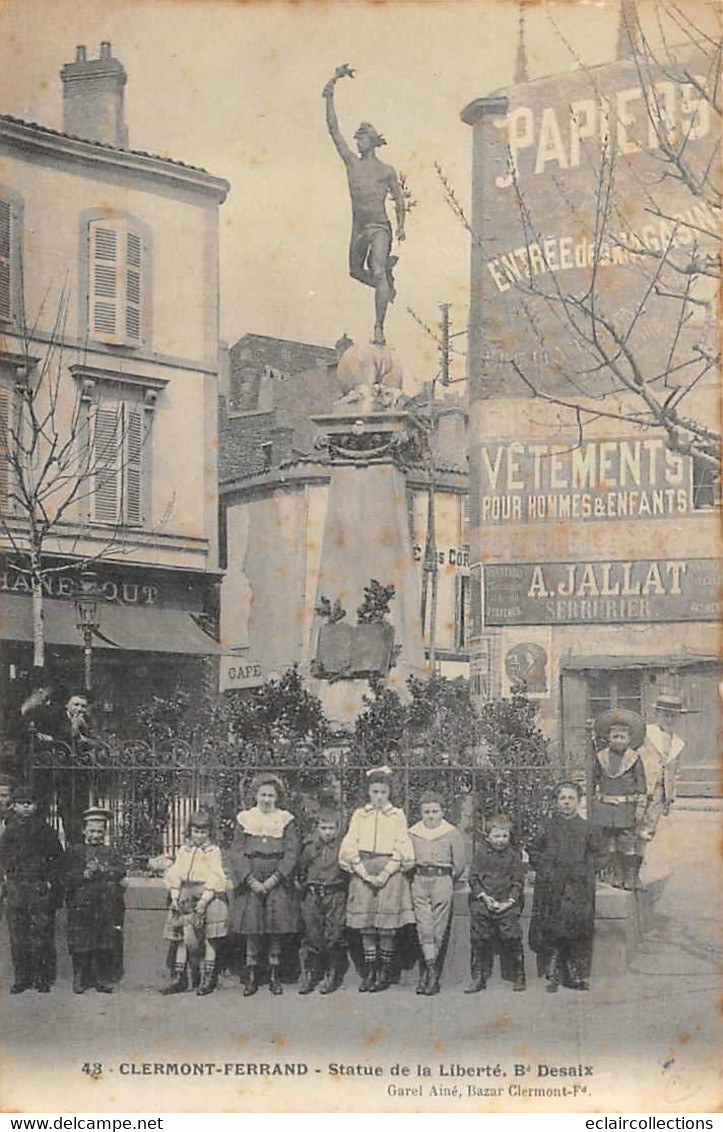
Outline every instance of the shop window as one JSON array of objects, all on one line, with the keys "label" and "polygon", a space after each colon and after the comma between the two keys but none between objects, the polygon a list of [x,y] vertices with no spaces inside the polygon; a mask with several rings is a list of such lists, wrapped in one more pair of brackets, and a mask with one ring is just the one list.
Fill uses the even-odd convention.
[{"label": "shop window", "polygon": [[693,507],[697,510],[706,510],[721,507],[721,477],[720,468],[714,466],[703,460],[693,457]]},{"label": "shop window", "polygon": [[110,344],[139,347],[146,337],[145,316],[150,269],[149,252],[144,243],[140,229],[129,219],[100,219],[90,221],[88,231],[88,337]]},{"label": "shop window", "polygon": [[637,668],[629,668],[610,671],[598,670],[588,673],[588,713],[591,719],[610,708],[623,708],[643,714],[643,671]]}]

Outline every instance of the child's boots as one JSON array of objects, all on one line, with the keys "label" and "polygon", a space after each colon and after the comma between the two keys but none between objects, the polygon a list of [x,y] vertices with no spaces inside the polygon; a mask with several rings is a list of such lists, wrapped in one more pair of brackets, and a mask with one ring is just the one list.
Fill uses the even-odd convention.
[{"label": "child's boots", "polygon": [[550,993],[555,993],[558,991],[561,979],[559,956],[556,950],[549,955],[546,971],[547,984],[545,990]]},{"label": "child's boots", "polygon": [[90,960],[88,956],[84,954],[77,954],[73,956],[73,993],[82,995],[90,984]]},{"label": "child's boots", "polygon": [[215,988],[215,969],[216,965],[214,960],[203,960],[200,964],[200,982],[196,992],[198,996],[206,996],[212,993]]},{"label": "child's boots", "polygon": [[270,964],[269,969],[269,987],[270,993],[276,996],[283,994],[283,987],[280,979],[279,968],[279,964]]},{"label": "child's boots", "polygon": [[441,965],[440,958],[438,955],[435,960],[427,964],[429,971],[429,975],[424,994],[427,996],[434,996],[440,992],[440,987]]},{"label": "child's boots", "polygon": [[471,981],[465,990],[465,994],[474,994],[478,993],[486,988],[486,981],[485,968],[482,951],[479,947],[473,950],[471,961]]},{"label": "child's boots", "polygon": [[328,968],[319,988],[320,994],[325,995],[333,993],[342,985],[343,979],[345,959],[345,952],[339,948],[331,952]]},{"label": "child's boots", "polygon": [[513,973],[513,991],[518,992],[526,991],[526,982],[523,945],[521,940],[515,940],[510,943],[510,956]]},{"label": "child's boots", "polygon": [[172,980],[169,985],[161,989],[160,993],[163,995],[171,995],[185,992],[188,988],[188,979],[185,963],[181,964],[176,963],[174,966]]},{"label": "child's boots", "polygon": [[427,993],[427,988],[432,972],[431,963],[425,958],[419,959],[419,978],[414,992],[419,995],[423,995]]},{"label": "child's boots", "polygon": [[376,981],[377,967],[376,962],[372,962],[365,960],[362,969],[362,977],[358,989],[360,993],[372,992]]},{"label": "child's boots", "polygon": [[642,888],[639,877],[639,873],[643,858],[637,855],[627,855],[624,858],[623,887],[627,891],[635,891]]},{"label": "child's boots", "polygon": [[302,957],[302,967],[301,978],[298,993],[301,995],[307,995],[313,992],[320,978],[319,967],[319,960],[317,954],[308,950]]},{"label": "child's boots", "polygon": [[385,991],[391,985],[393,973],[392,970],[392,957],[383,957],[377,967],[376,975],[373,986],[370,989],[372,993]]}]

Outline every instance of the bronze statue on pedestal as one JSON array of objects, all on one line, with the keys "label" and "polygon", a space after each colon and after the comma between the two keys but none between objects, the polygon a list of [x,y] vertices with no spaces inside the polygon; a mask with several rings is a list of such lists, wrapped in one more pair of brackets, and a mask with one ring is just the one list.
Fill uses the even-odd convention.
[{"label": "bronze statue on pedestal", "polygon": [[333,101],[335,83],[345,77],[354,78],[354,72],[348,64],[340,65],[323,89],[328,130],[346,169],[352,205],[352,229],[349,251],[349,270],[351,277],[375,289],[375,320],[373,345],[385,346],[384,323],[388,306],[395,298],[393,269],[398,257],[391,255],[392,229],[386,210],[386,198],[391,195],[396,209],[396,240],[404,242],[405,200],[395,169],[377,159],[375,150],[387,142],[369,122],[362,122],[354,136],[359,156],[354,154],[340,132]]}]

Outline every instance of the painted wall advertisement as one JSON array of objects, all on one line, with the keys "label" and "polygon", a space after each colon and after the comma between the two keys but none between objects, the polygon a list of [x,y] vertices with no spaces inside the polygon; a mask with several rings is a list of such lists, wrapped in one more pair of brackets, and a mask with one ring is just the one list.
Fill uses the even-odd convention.
[{"label": "painted wall advertisement", "polygon": [[545,699],[551,695],[552,670],[552,633],[550,627],[534,627],[528,629],[509,627],[504,629],[502,635],[502,695],[508,698],[516,687],[523,687],[525,695],[531,699]]},{"label": "painted wall advertisement", "polygon": [[[695,77],[705,70],[705,61],[692,50],[684,65],[640,73],[633,60],[621,60],[592,74],[582,67],[566,76],[516,85],[499,102],[499,114],[486,127],[477,126],[473,222],[477,239],[473,241],[469,360],[472,397],[496,388],[506,395],[518,382],[518,367],[533,384],[574,397],[582,392],[598,396],[604,379],[596,339],[576,320],[574,311],[556,302],[560,291],[583,295],[595,278],[598,315],[625,329],[625,346],[635,357],[644,357],[646,377],[670,372],[685,380],[675,367],[687,357],[691,332],[697,341],[714,326],[713,288],[696,281],[695,309],[671,355],[671,335],[654,330],[676,316],[665,287],[646,286],[645,267],[670,248],[688,250],[695,238],[714,249],[719,220],[704,196],[692,194],[680,177],[661,176],[660,139],[647,108],[654,104],[673,129],[685,131],[687,157],[698,169],[715,160],[718,133],[709,103],[699,96]],[[645,297],[645,318],[635,318],[643,292]]]},{"label": "painted wall advertisement", "polygon": [[490,443],[479,446],[477,464],[480,481],[479,521],[486,525],[574,521],[637,520],[686,517],[700,514],[707,499],[701,491],[694,492],[692,461],[668,449],[660,436],[647,435],[638,438],[590,439],[578,444],[560,443]]},{"label": "painted wall advertisement", "polygon": [[723,611],[720,588],[723,584],[723,564],[715,559],[646,559],[633,561],[559,562],[489,565],[484,568],[484,617],[487,626],[598,623],[716,621]]}]

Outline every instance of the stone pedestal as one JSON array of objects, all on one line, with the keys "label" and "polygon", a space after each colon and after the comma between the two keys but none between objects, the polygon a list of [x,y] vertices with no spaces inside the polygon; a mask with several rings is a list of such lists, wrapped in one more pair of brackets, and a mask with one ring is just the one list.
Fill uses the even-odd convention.
[{"label": "stone pedestal", "polygon": [[[352,385],[330,414],[313,418],[320,431],[317,445],[327,450],[331,467],[330,485],[315,603],[325,596],[332,604],[338,598],[347,612],[345,624],[356,625],[356,611],[363,599],[363,591],[373,578],[383,585],[394,585],[397,593],[390,605],[389,622],[393,625],[396,662],[389,672],[389,682],[403,691],[408,677],[421,674],[425,663],[420,617],[420,581],[413,558],[407,508],[405,467],[420,454],[420,436],[411,416],[402,409],[402,392],[395,384],[381,385],[377,383]],[[307,665],[318,673],[314,687],[331,719],[350,723],[360,711],[363,695],[368,692],[368,676],[335,678],[333,673],[319,675],[318,665],[314,665],[322,619],[313,618],[307,649]],[[385,363],[375,372],[371,359],[363,377],[379,377]],[[365,347],[366,353],[389,354],[381,348]]]}]

